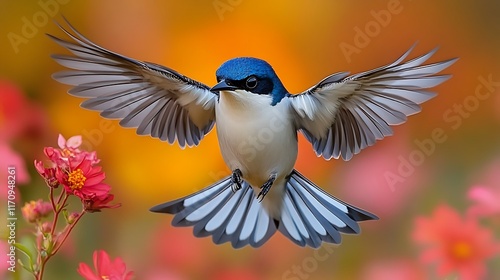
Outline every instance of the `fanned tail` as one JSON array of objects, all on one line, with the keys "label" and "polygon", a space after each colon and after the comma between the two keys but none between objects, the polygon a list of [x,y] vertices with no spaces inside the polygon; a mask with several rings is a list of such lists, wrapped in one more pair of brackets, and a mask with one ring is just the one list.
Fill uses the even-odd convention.
[{"label": "fanned tail", "polygon": [[307,245],[316,248],[320,247],[322,242],[335,243],[337,244],[341,242],[341,238],[340,233],[352,233],[357,234],[361,231],[357,222],[362,221],[379,219],[375,215],[348,204],[330,195],[317,186],[297,171],[293,169],[286,186],[286,190],[283,203],[281,218],[278,228],[282,233],[298,245],[303,246]]},{"label": "fanned tail", "polygon": [[280,217],[271,217],[259,201],[250,185],[244,180],[241,189],[235,192],[231,189],[232,183],[231,178],[227,177],[220,181],[200,191],[190,195],[173,201],[158,205],[150,209],[153,212],[175,214],[172,225],[177,226],[193,226],[194,235],[198,237],[212,236],[213,242],[219,244],[230,242],[234,248],[240,248],[247,245],[254,247],[260,247],[278,230],[295,243],[301,246],[307,245],[314,248],[320,247],[322,242],[335,243],[341,243],[340,233],[360,233],[360,228],[357,222],[361,221],[378,219],[375,215],[341,201],[325,192],[294,169],[287,180]]},{"label": "fanned tail", "polygon": [[212,235],[213,243],[220,244],[230,241],[234,248],[240,248],[247,245],[254,247],[259,247],[267,241],[276,231],[277,227],[275,222],[268,214],[255,197],[253,190],[248,183],[244,181],[240,190],[233,192],[231,187],[232,183],[230,177],[226,178],[194,194],[173,201],[158,205],[150,209],[154,212],[176,214],[171,225],[178,226],[194,226],[194,235],[198,237],[203,237]]}]

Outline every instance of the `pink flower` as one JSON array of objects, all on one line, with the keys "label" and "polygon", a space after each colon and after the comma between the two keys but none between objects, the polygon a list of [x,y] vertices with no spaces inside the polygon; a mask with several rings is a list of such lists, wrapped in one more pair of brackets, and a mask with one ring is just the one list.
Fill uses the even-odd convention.
[{"label": "pink flower", "polygon": [[467,194],[468,198],[475,203],[475,204],[468,209],[468,214],[474,216],[485,216],[496,217],[500,216],[500,183],[497,188],[478,185],[474,186],[470,188]]},{"label": "pink flower", "polygon": [[425,246],[421,254],[421,260],[425,263],[434,263],[438,264],[437,273],[441,278],[452,272],[456,272],[460,275],[460,279],[482,279],[486,274],[485,260],[491,258],[500,252],[500,243],[493,239],[493,236],[491,231],[480,226],[477,220],[470,217],[463,218],[453,209],[446,205],[441,205],[436,208],[431,218],[417,217],[415,221],[415,228],[413,234],[413,238],[417,243]]},{"label": "pink flower", "polygon": [[47,125],[47,120],[44,113],[38,105],[31,102],[25,95],[20,87],[10,81],[0,79],[0,142],[10,142],[28,139],[40,139],[41,134],[44,134],[44,130]]},{"label": "pink flower", "polygon": [[239,268],[225,268],[217,270],[214,274],[210,279],[219,280],[231,280],[235,279],[242,280],[258,280],[263,278],[258,274],[258,270],[253,269],[246,267],[241,267]]},{"label": "pink flower", "polygon": [[30,177],[25,164],[24,160],[20,154],[16,151],[11,148],[9,144],[0,141],[0,158],[2,159],[0,163],[0,167],[2,171],[0,175],[0,179],[4,182],[7,181],[7,174],[5,171],[7,170],[8,166],[12,166],[16,168],[16,184],[24,184],[30,182]]},{"label": "pink flower", "polygon": [[[30,176],[27,170],[22,154],[27,155],[32,154],[30,150],[34,145],[42,136],[46,130],[46,118],[42,110],[38,106],[27,99],[21,88],[16,84],[7,80],[0,79],[0,171],[0,181],[5,182],[7,181],[6,171],[8,166],[14,166],[16,169],[16,183],[19,185],[28,183],[30,180]],[[0,198],[4,198],[7,192],[1,191]],[[14,142],[19,149],[17,150],[13,148]]]},{"label": "pink flower", "polygon": [[89,152],[85,151],[81,151],[79,148],[82,143],[82,139],[81,135],[73,136],[67,140],[59,133],[58,141],[58,145],[62,152],[63,156],[69,157],[75,157],[79,158],[82,157],[86,159],[91,161],[93,166],[101,161],[98,159],[95,151]]},{"label": "pink flower", "polygon": [[166,268],[155,268],[151,269],[147,269],[146,274],[143,279],[152,280],[180,280],[187,279],[184,274],[184,276],[183,277],[174,273],[168,269]]},{"label": "pink flower", "polygon": [[61,134],[59,134],[58,139],[58,145],[61,149],[65,150],[64,149],[74,150],[79,152],[78,148],[82,143],[82,139],[81,135],[74,136],[70,137],[67,141]]},{"label": "pink flower", "polygon": [[34,160],[34,165],[37,171],[40,175],[45,181],[47,185],[51,188],[57,188],[59,185],[59,183],[55,175],[56,175],[56,168],[54,167],[45,167],[44,163],[41,161]]},{"label": "pink flower", "polygon": [[60,133],[58,139],[58,143],[59,149],[51,147],[46,147],[44,150],[45,155],[53,162],[60,167],[67,166],[70,161],[81,161],[82,159],[86,159],[90,161],[92,165],[98,164],[100,160],[98,159],[95,151],[89,152],[80,150],[79,147],[82,143],[82,139],[80,135],[70,137],[67,141]]},{"label": "pink flower", "polygon": [[417,193],[422,190],[428,177],[428,170],[425,164],[417,167],[413,164],[409,154],[415,153],[405,143],[405,133],[397,133],[399,134],[391,138],[391,142],[382,141],[377,143],[375,149],[367,148],[357,155],[347,164],[345,170],[341,169],[335,177],[344,179],[339,182],[335,182],[331,185],[338,185],[339,189],[338,194],[342,199],[360,207],[368,210],[380,217],[380,222],[365,225],[374,227],[383,226],[385,222],[389,222],[402,212],[401,209],[408,206],[408,202]]},{"label": "pink flower", "polygon": [[425,275],[420,267],[418,263],[403,259],[389,260],[383,259],[379,259],[370,263],[363,271],[361,279],[372,280],[398,280],[402,279],[409,280],[416,280],[425,279]]},{"label": "pink flower", "polygon": [[467,194],[467,196],[474,204],[469,208],[467,213],[473,216],[494,217],[499,218],[500,216],[500,159],[490,164],[490,165],[477,180],[479,183],[470,188]]},{"label": "pink flower", "polygon": [[132,271],[126,272],[126,266],[122,259],[119,257],[112,261],[109,256],[104,250],[99,250],[94,252],[93,257],[95,272],[85,263],[80,263],[77,270],[80,275],[87,280],[100,280],[104,279],[115,280],[127,280],[132,279],[134,274]]},{"label": "pink flower", "polygon": [[71,137],[67,140],[60,134],[58,139],[58,144],[59,148],[47,147],[44,148],[44,153],[50,161],[46,166],[42,161],[35,160],[34,164],[37,171],[45,180],[50,188],[56,188],[60,185],[64,185],[64,190],[67,194],[76,196],[80,198],[83,204],[84,208],[87,212],[96,212],[106,208],[117,208],[121,204],[110,204],[114,197],[113,195],[109,194],[111,187],[103,182],[105,175],[101,167],[96,165],[100,161],[97,157],[95,151],[89,152],[78,149],[82,143],[82,136],[76,136]]},{"label": "pink flower", "polygon": [[82,158],[80,162],[74,161],[69,161],[69,169],[65,170],[58,170],[56,174],[57,179],[64,187],[67,193],[75,195],[84,201],[84,200],[100,198],[107,196],[110,190],[110,186],[102,182],[105,178],[105,175],[100,166],[93,166],[90,160]]},{"label": "pink flower", "polygon": [[91,198],[83,200],[85,210],[88,212],[99,212],[102,210],[100,209],[109,208],[117,208],[121,206],[121,204],[120,203],[114,204],[109,204],[114,198],[114,194],[107,194],[106,196],[100,197]]},{"label": "pink flower", "polygon": [[147,239],[153,241],[148,244],[148,255],[150,255],[150,262],[148,265],[152,268],[170,269],[172,272],[181,274],[182,272],[189,271],[193,264],[196,263],[199,271],[204,271],[210,269],[211,263],[206,261],[206,256],[204,252],[208,251],[207,246],[211,245],[211,240],[203,239],[195,239],[189,238],[192,233],[192,230],[188,228],[180,228],[173,230],[167,225],[162,225],[150,235]]},{"label": "pink flower", "polygon": [[40,200],[27,202],[21,209],[23,217],[29,222],[32,223],[39,221],[43,218],[48,216],[52,211],[52,207],[51,203],[47,202],[45,202],[41,199],[38,199]]}]

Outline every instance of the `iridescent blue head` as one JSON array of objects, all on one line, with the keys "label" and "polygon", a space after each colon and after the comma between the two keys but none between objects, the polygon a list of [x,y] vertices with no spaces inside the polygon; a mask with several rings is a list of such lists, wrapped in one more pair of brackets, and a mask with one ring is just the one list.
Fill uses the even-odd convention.
[{"label": "iridescent blue head", "polygon": [[270,64],[260,59],[245,57],[232,59],[222,64],[216,72],[218,84],[211,89],[212,91],[231,90],[244,90],[254,94],[269,95],[272,97],[272,101],[271,105],[275,105],[281,101],[288,93],[276,74]]}]

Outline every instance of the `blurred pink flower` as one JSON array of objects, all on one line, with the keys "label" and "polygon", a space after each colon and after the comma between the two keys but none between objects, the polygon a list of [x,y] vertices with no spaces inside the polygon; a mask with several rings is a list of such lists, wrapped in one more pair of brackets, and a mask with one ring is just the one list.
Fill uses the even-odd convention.
[{"label": "blurred pink flower", "polygon": [[114,280],[127,280],[132,279],[134,273],[131,271],[127,272],[126,266],[122,259],[118,257],[112,261],[109,256],[104,250],[99,250],[94,252],[93,256],[93,260],[95,272],[85,263],[80,263],[77,270],[80,275],[87,280],[101,280],[105,279]]},{"label": "blurred pink flower", "polygon": [[41,220],[41,218],[47,217],[53,210],[52,206],[50,202],[46,202],[41,199],[34,201],[26,202],[24,206],[21,209],[22,214],[26,221],[30,222],[28,223],[33,223]]},{"label": "blurred pink flower", "polygon": [[151,260],[150,264],[152,268],[162,268],[171,269],[172,273],[190,271],[193,264],[197,264],[197,271],[203,271],[211,266],[216,259],[214,256],[209,258],[212,262],[207,262],[207,245],[212,245],[210,239],[200,239],[192,237],[192,229],[188,228],[173,228],[168,225],[163,225],[153,232],[149,239]]},{"label": "blurred pink flower", "polygon": [[[23,151],[25,155],[29,155],[31,146],[34,146],[44,133],[47,123],[46,118],[42,110],[35,104],[30,102],[25,96],[22,90],[16,84],[9,81],[0,79],[0,159],[1,157],[0,166],[1,170],[6,170],[8,166],[16,166],[16,184],[23,184],[28,183],[30,179],[26,167],[24,160],[20,154],[12,147],[13,142],[19,151]],[[0,172],[0,179],[3,183],[6,180],[5,172]],[[1,192],[0,198],[5,197],[5,192]]]},{"label": "blurred pink flower", "polygon": [[491,231],[487,229],[480,227],[477,220],[470,217],[463,218],[453,209],[446,205],[440,205],[435,209],[433,214],[430,218],[422,217],[415,218],[415,227],[413,233],[413,238],[416,243],[425,246],[420,256],[423,263],[434,263],[438,264],[437,273],[441,278],[452,272],[457,272],[463,280],[475,280],[483,278],[486,274],[485,260],[491,258],[500,252],[500,243],[494,239]]},{"label": "blurred pink flower", "polygon": [[470,206],[467,213],[472,216],[476,216],[500,217],[500,159],[490,164],[482,174],[481,174],[479,179],[477,179],[478,183],[471,187],[466,195],[474,204]]},{"label": "blurred pink flower", "polygon": [[409,260],[402,259],[390,260],[383,260],[376,260],[368,264],[363,271],[361,279],[366,280],[399,280],[403,279],[408,280],[416,280],[425,279],[424,274],[422,270],[417,263],[415,263]]},{"label": "blurred pink flower", "polygon": [[218,280],[231,280],[235,279],[242,280],[258,280],[262,278],[256,272],[256,270],[251,268],[247,266],[248,267],[231,268],[221,269],[216,271],[209,279]]},{"label": "blurred pink flower", "polygon": [[363,151],[352,160],[344,164],[345,168],[338,172],[342,175],[340,183],[335,183],[340,189],[336,194],[344,200],[360,207],[366,209],[380,217],[381,221],[366,226],[376,226],[383,225],[384,221],[390,221],[396,214],[401,213],[400,209],[408,204],[408,200],[412,198],[413,194],[421,189],[420,186],[425,185],[427,170],[425,164],[415,165],[409,155],[417,152],[409,150],[405,143],[404,132],[402,136],[391,137],[392,143],[377,142],[376,148],[369,148]]},{"label": "blurred pink flower", "polygon": [[500,181],[499,184],[496,188],[478,185],[471,187],[468,192],[467,195],[468,198],[475,203],[474,205],[469,207],[468,214],[474,216],[483,216],[500,217]]},{"label": "blurred pink flower", "polygon": [[15,84],[6,80],[0,80],[0,142],[7,142],[23,136],[31,136],[41,134],[46,122],[44,115],[39,107],[28,100],[21,89]]},{"label": "blurred pink flower", "polygon": [[151,269],[147,269],[146,274],[143,279],[150,280],[183,280],[187,278],[185,278],[175,274],[171,271],[167,269],[163,268],[155,268]]},{"label": "blurred pink flower", "polygon": [[[0,142],[0,158],[2,159],[2,163],[0,167],[3,170],[7,170],[7,166],[14,166],[16,169],[16,182],[22,184],[28,183],[30,180],[29,174],[27,171],[25,163],[22,157],[16,152],[9,147],[6,143]],[[3,171],[2,174],[6,174]]]},{"label": "blurred pink flower", "polygon": [[[0,172],[0,180],[3,182],[7,182],[7,170],[9,166],[15,167],[15,178],[16,188],[20,184],[24,184],[30,181],[29,173],[27,171],[25,163],[22,157],[16,152],[6,143],[0,140],[0,168],[3,172]],[[7,191],[0,191],[0,199],[7,199]],[[16,199],[19,199],[20,192],[16,190]]]}]

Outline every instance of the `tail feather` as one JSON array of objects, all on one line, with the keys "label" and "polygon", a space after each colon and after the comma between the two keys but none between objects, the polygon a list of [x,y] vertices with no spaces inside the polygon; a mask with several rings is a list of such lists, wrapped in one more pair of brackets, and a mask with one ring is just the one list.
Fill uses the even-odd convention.
[{"label": "tail feather", "polygon": [[278,229],[281,232],[295,243],[301,246],[307,245],[316,248],[320,246],[322,242],[335,243],[341,243],[341,238],[340,233],[360,233],[360,228],[357,222],[365,220],[378,219],[375,215],[350,205],[332,196],[325,192],[297,171],[293,170],[287,183],[281,219]]},{"label": "tail feather", "polygon": [[357,222],[367,220],[378,219],[375,215],[350,205],[328,194],[294,169],[287,180],[280,217],[271,217],[256,197],[255,193],[248,183],[244,181],[240,190],[233,193],[231,178],[227,177],[216,183],[191,195],[153,207],[151,211],[155,212],[175,214],[172,225],[177,226],[193,226],[194,235],[198,237],[212,236],[213,242],[219,244],[230,242],[235,249],[248,245],[255,247],[260,247],[278,230],[299,246],[321,247],[322,242],[341,243],[341,233],[360,233],[360,228]]},{"label": "tail feather", "polygon": [[230,241],[233,247],[238,248],[248,245],[255,247],[259,247],[267,241],[276,231],[276,226],[274,222],[255,197],[252,189],[247,182],[243,182],[241,190],[233,192],[231,188],[232,183],[230,177],[226,178],[194,194],[173,201],[158,205],[150,209],[153,212],[176,214],[171,225],[178,226],[194,226],[193,232],[196,237],[203,237],[212,235],[213,243],[220,244]]}]

